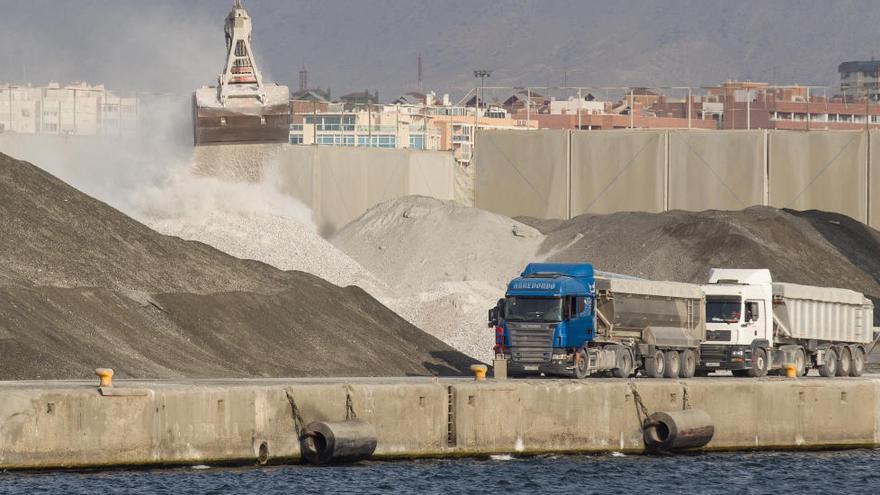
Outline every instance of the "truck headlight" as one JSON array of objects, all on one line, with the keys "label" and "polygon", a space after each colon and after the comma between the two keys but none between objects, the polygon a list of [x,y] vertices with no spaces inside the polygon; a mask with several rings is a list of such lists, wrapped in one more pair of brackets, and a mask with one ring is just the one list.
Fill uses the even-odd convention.
[{"label": "truck headlight", "polygon": [[551,357],[552,360],[560,361],[564,361],[568,359],[568,355],[566,354],[553,354]]},{"label": "truck headlight", "polygon": [[741,357],[744,356],[744,351],[742,350],[734,350],[731,352],[731,356],[737,356]]}]

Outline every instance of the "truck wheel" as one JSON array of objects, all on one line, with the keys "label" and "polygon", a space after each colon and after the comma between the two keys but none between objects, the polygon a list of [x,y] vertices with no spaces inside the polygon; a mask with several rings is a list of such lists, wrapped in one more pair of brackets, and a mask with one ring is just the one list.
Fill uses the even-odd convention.
[{"label": "truck wheel", "polygon": [[586,352],[583,348],[579,352],[579,361],[577,365],[574,370],[575,377],[578,379],[583,379],[589,377],[588,366],[588,357]]},{"label": "truck wheel", "polygon": [[632,354],[629,350],[624,348],[618,355],[617,362],[617,367],[612,370],[612,376],[616,378],[627,378],[633,374],[633,358]]},{"label": "truck wheel", "polygon": [[645,359],[645,363],[644,365],[647,376],[651,378],[662,378],[664,374],[666,366],[665,365],[665,360],[664,353],[657,349],[651,358]]},{"label": "truck wheel", "polygon": [[806,365],[806,358],[803,349],[798,349],[795,354],[794,364],[796,369],[796,376],[801,377],[805,376],[807,372]]},{"label": "truck wheel", "polygon": [[766,351],[761,348],[756,348],[753,353],[752,358],[752,366],[748,371],[748,376],[753,377],[761,377],[766,376],[768,369],[768,363]]},{"label": "truck wheel", "polygon": [[837,348],[838,359],[838,363],[836,376],[846,377],[850,375],[852,366],[852,356],[849,347],[845,346],[841,346]]},{"label": "truck wheel", "polygon": [[665,360],[666,358],[664,376],[666,378],[678,378],[681,365],[681,360],[679,352],[674,350],[665,351]]},{"label": "truck wheel", "polygon": [[693,350],[688,349],[681,352],[681,358],[679,376],[682,378],[692,378],[696,372],[696,356]]},{"label": "truck wheel", "polygon": [[865,354],[863,350],[859,347],[852,347],[852,361],[850,373],[850,376],[857,377],[862,375],[864,371],[865,365]]},{"label": "truck wheel", "polygon": [[819,372],[821,376],[826,377],[832,377],[836,375],[838,362],[836,353],[833,348],[830,348],[825,351],[824,364],[819,367]]}]

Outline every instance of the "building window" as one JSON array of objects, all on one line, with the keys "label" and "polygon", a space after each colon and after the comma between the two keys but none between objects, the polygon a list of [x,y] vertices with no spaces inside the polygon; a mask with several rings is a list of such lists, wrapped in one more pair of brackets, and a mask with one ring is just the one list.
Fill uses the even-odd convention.
[{"label": "building window", "polygon": [[357,140],[358,146],[363,147],[396,148],[396,138],[392,135],[375,135],[373,136],[359,135]]},{"label": "building window", "polygon": [[292,144],[302,144],[303,142],[303,135],[301,134],[290,134],[289,143]]},{"label": "building window", "polygon": [[425,148],[424,135],[416,134],[415,135],[411,134],[409,140],[409,148],[414,149],[424,150]]}]

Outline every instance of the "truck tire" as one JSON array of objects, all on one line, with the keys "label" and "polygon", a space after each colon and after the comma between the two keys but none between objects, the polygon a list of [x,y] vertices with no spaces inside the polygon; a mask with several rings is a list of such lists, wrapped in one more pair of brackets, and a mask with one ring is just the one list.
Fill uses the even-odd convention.
[{"label": "truck tire", "polygon": [[821,376],[826,377],[832,377],[836,375],[838,362],[836,353],[833,348],[830,348],[825,351],[825,355],[824,364],[821,366],[819,366],[819,372]]},{"label": "truck tire", "polygon": [[807,372],[806,361],[806,356],[803,349],[798,349],[795,354],[794,364],[796,369],[796,376],[801,377],[805,376]]},{"label": "truck tire", "polygon": [[627,378],[632,375],[634,368],[633,363],[634,361],[633,356],[629,349],[624,348],[618,353],[617,362],[617,367],[611,370],[612,376],[616,378]]},{"label": "truck tire", "polygon": [[838,357],[838,363],[836,376],[845,377],[850,375],[852,367],[852,357],[849,346],[839,346],[836,350]]},{"label": "truck tire", "polygon": [[850,376],[855,377],[861,376],[863,374],[865,367],[865,354],[863,350],[859,347],[852,347],[852,363],[850,372]]},{"label": "truck tire", "polygon": [[762,377],[767,375],[768,367],[769,364],[766,351],[762,348],[755,348],[752,355],[752,366],[748,371],[748,376],[753,377]]},{"label": "truck tire", "polygon": [[662,378],[665,371],[665,360],[664,353],[658,349],[652,356],[646,359],[644,365],[646,375],[651,378]]},{"label": "truck tire", "polygon": [[665,351],[665,363],[664,378],[678,378],[681,366],[681,357],[679,352],[674,350]]},{"label": "truck tire", "polygon": [[693,350],[689,349],[682,351],[681,358],[679,376],[682,378],[691,378],[695,376],[697,363],[696,355]]},{"label": "truck tire", "polygon": [[579,352],[579,361],[574,370],[574,374],[575,378],[580,379],[586,379],[589,375],[589,368],[588,364],[589,364],[587,353],[585,349],[581,349]]}]

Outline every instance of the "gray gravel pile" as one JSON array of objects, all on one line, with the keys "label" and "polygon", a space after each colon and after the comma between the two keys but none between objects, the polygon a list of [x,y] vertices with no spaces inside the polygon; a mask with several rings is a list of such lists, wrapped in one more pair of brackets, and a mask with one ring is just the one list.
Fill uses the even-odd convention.
[{"label": "gray gravel pile", "polygon": [[413,326],[357,287],[341,288],[306,272],[280,270],[261,262],[238,259],[202,243],[162,235],[108,206],[83,194],[31,164],[0,155],[0,295],[0,380],[46,378],[90,378],[97,367],[112,367],[122,378],[340,376],[389,376],[463,373],[475,361]]}]

